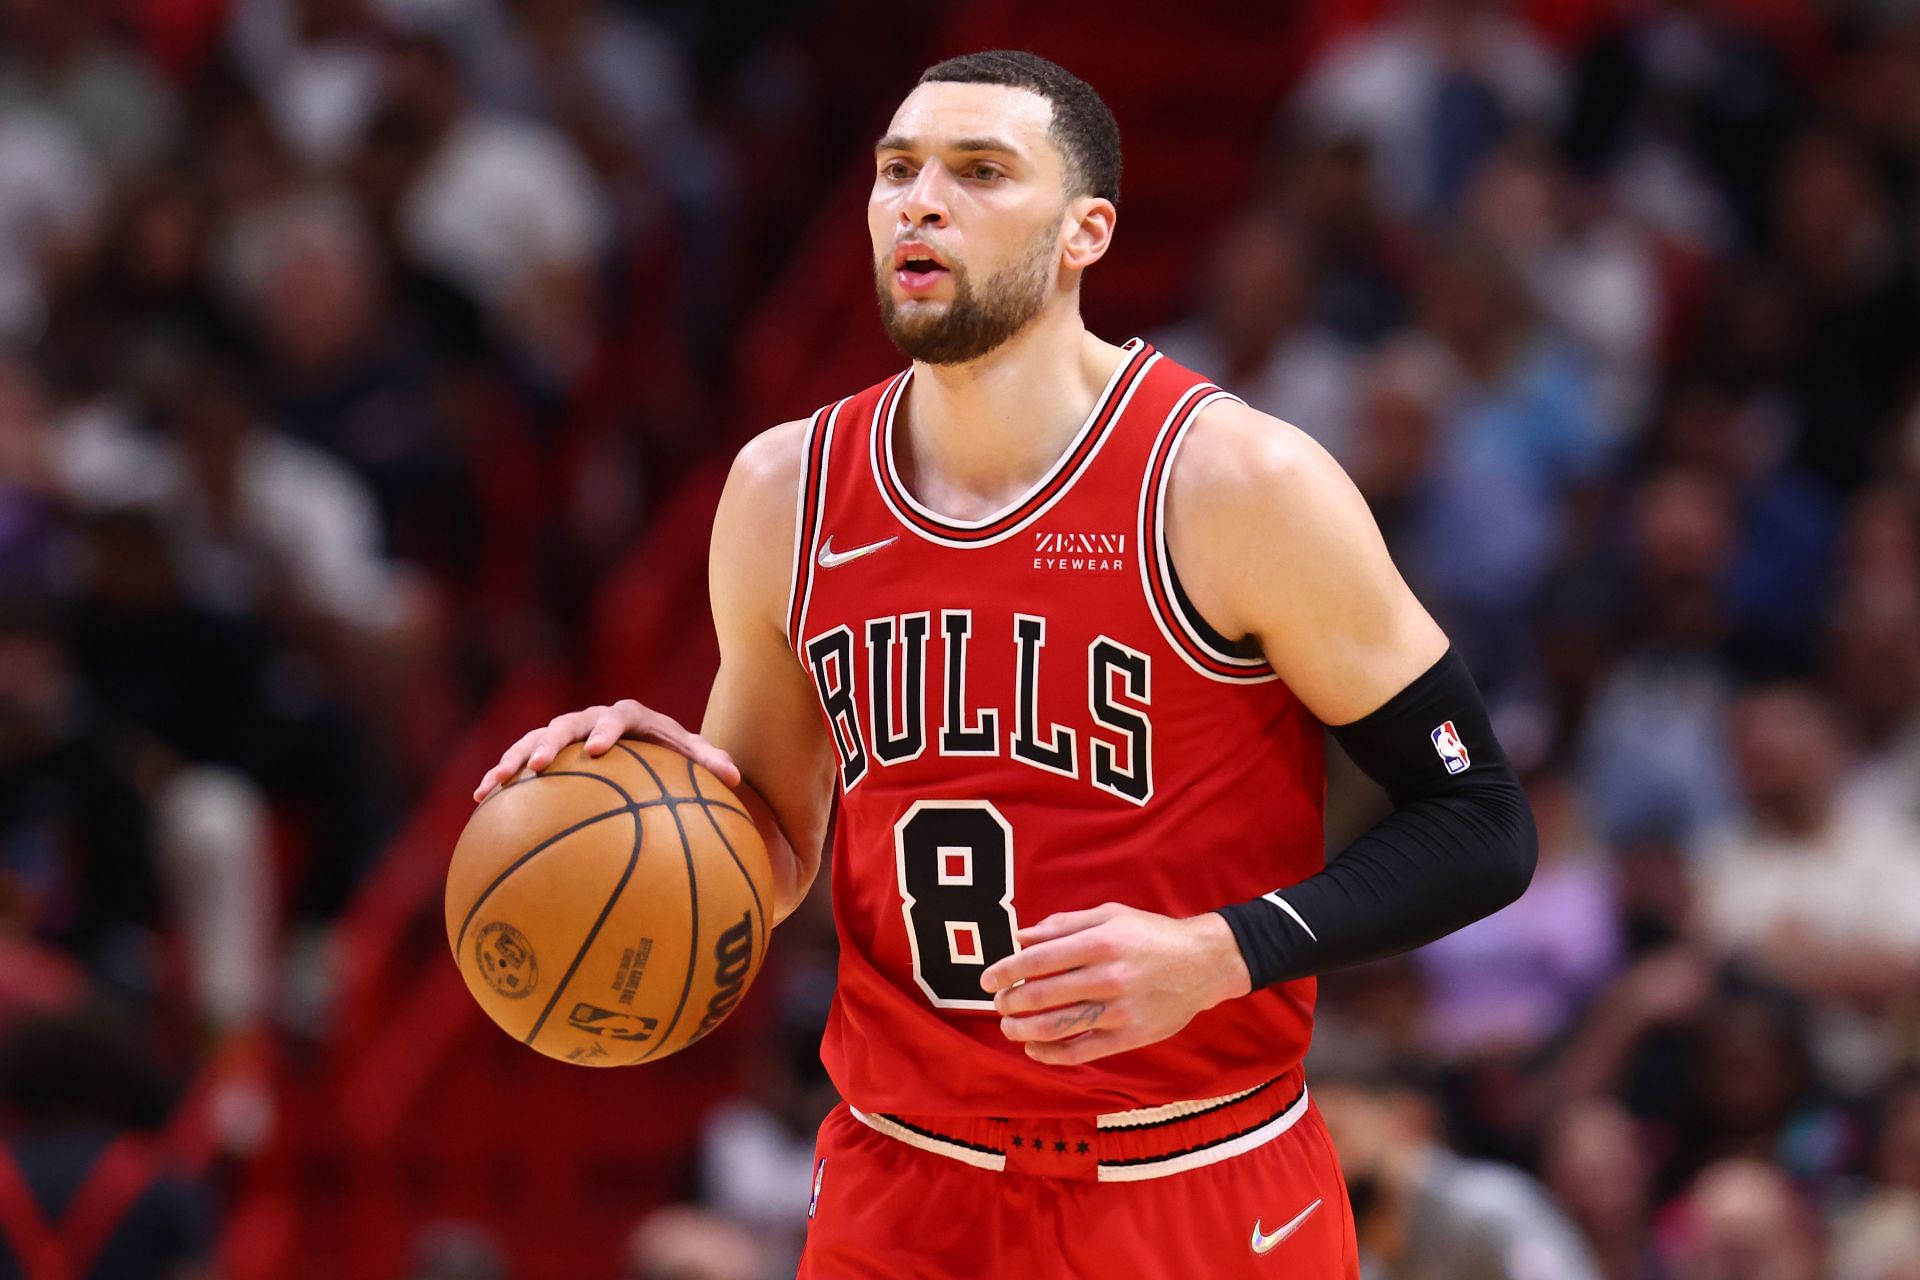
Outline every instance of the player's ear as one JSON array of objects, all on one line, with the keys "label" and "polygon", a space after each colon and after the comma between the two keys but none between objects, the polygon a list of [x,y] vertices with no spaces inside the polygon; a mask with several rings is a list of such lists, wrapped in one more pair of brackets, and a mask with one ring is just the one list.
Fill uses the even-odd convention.
[{"label": "player's ear", "polygon": [[1111,201],[1098,196],[1080,196],[1069,201],[1065,213],[1065,235],[1062,266],[1069,270],[1082,271],[1103,257],[1112,241],[1118,212]]}]

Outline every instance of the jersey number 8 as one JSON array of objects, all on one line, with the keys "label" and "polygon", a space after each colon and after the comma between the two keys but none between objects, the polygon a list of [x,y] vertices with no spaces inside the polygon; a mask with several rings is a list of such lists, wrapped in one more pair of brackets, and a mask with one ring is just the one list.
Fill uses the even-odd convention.
[{"label": "jersey number 8", "polygon": [[1013,905],[1013,839],[1010,825],[990,801],[917,801],[895,825],[896,864],[916,982],[936,1007],[992,1010],[993,1003],[979,985],[984,968],[1015,952],[1014,934],[1017,924]]}]

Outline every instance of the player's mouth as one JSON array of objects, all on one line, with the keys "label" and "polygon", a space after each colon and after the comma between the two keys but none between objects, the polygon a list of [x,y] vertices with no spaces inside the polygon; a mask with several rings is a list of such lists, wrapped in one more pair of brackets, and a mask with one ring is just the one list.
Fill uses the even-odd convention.
[{"label": "player's mouth", "polygon": [[896,246],[894,257],[894,278],[897,284],[909,294],[921,294],[932,291],[950,272],[946,264],[929,246],[917,241],[906,241]]}]

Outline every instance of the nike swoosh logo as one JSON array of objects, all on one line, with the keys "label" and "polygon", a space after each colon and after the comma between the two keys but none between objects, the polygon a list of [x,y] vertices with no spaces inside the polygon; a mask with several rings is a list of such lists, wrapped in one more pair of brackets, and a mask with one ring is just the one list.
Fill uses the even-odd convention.
[{"label": "nike swoosh logo", "polygon": [[1263,1236],[1258,1218],[1253,1231],[1251,1245],[1252,1251],[1258,1254],[1266,1254],[1291,1235],[1322,1205],[1322,1200],[1316,1199],[1289,1222],[1271,1234]]},{"label": "nike swoosh logo", "polygon": [[818,557],[819,567],[831,569],[885,548],[898,540],[898,535],[838,553],[832,551],[832,540],[831,536],[822,544]]}]

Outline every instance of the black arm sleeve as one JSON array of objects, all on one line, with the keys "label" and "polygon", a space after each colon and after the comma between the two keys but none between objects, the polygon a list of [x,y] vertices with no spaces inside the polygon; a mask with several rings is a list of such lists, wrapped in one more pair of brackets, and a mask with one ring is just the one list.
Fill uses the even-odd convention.
[{"label": "black arm sleeve", "polygon": [[1240,946],[1256,988],[1410,950],[1491,913],[1518,898],[1531,880],[1537,856],[1537,834],[1527,800],[1493,734],[1481,694],[1462,660],[1450,649],[1435,665],[1374,712],[1351,724],[1332,728],[1331,733],[1361,769],[1387,789],[1396,810],[1348,846],[1319,873],[1293,886],[1221,910]]}]

